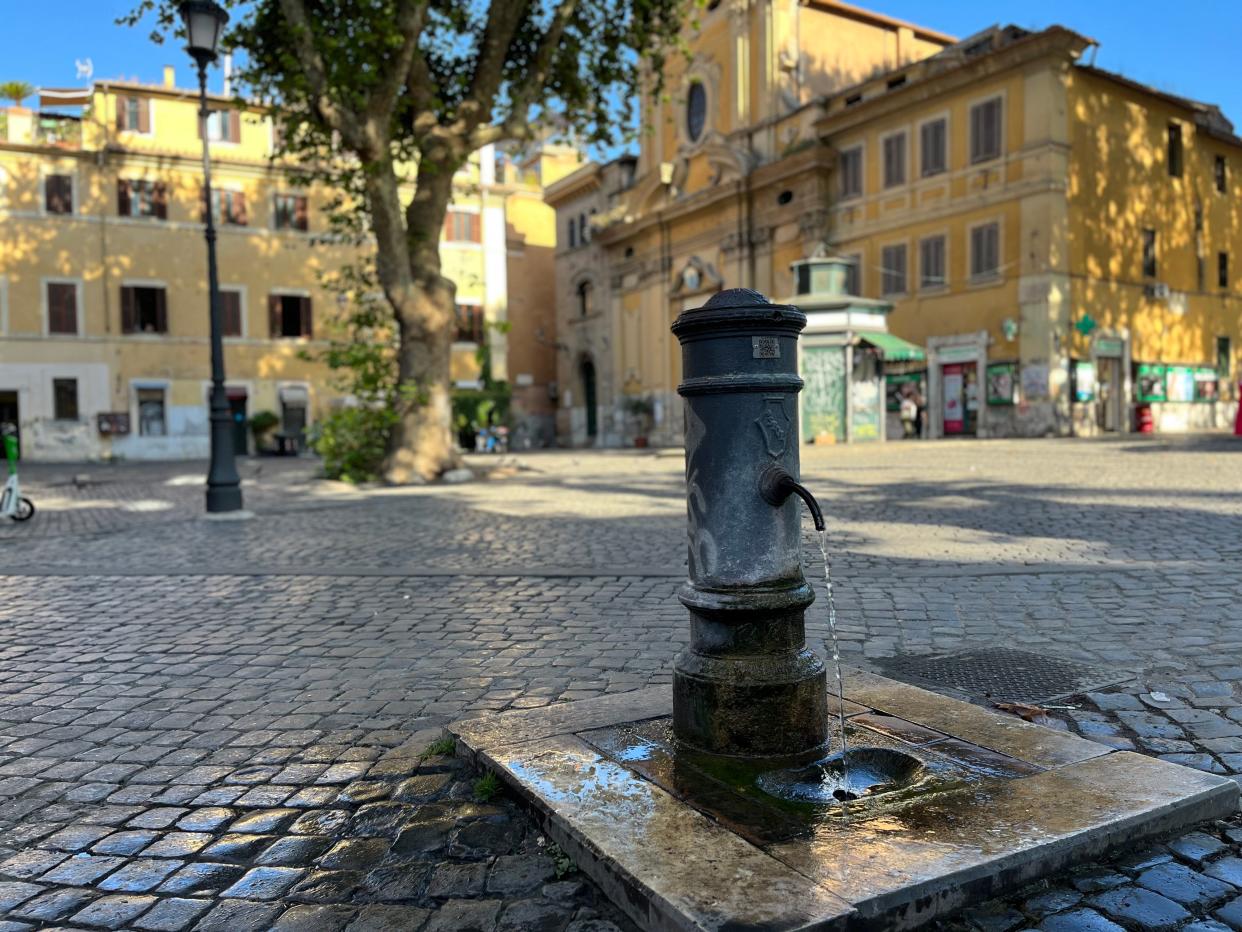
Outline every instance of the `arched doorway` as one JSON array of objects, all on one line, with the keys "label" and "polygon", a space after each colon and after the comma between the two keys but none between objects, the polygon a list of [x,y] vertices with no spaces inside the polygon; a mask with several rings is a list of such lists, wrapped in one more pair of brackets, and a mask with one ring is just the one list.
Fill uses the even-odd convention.
[{"label": "arched doorway", "polygon": [[589,356],[584,355],[580,362],[580,376],[582,384],[583,399],[586,415],[587,436],[589,440],[593,442],[597,436],[598,428],[597,422],[596,373],[594,363]]}]

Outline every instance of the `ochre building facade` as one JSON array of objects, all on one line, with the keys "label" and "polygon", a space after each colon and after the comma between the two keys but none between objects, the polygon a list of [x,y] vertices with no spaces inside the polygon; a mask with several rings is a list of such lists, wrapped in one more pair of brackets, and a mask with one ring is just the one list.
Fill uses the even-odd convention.
[{"label": "ochre building facade", "polygon": [[[18,426],[23,457],[36,460],[196,458],[208,453],[209,333],[197,92],[176,87],[169,68],[162,86],[103,81],[83,90],[42,90],[39,110],[15,107],[0,111],[0,421]],[[224,313],[227,386],[236,424],[235,447],[254,450],[246,421],[257,412],[271,411],[280,419],[276,432],[296,447],[331,406],[348,402],[316,355],[339,330],[346,307],[325,282],[359,254],[334,236],[325,214],[331,191],[293,186],[274,155],[273,123],[261,108],[239,108],[228,97],[212,97],[208,124]],[[458,327],[452,374],[459,388],[477,387],[481,378],[479,347],[488,344],[492,378],[512,383],[515,426],[531,445],[552,441],[555,364],[547,344],[555,342],[551,264],[555,241],[554,212],[542,200],[543,181],[578,167],[574,153],[550,149],[515,163],[488,147],[463,169],[442,237],[443,272],[457,283]]]},{"label": "ochre building facade", "polygon": [[[600,295],[590,341],[562,352],[558,422],[568,444],[676,443],[680,440],[679,353],[668,327],[677,315],[726,287],[750,287],[781,301],[795,295],[790,263],[826,251],[849,261],[848,293],[892,304],[888,331],[924,349],[924,360],[883,363],[892,386],[914,381],[926,401],[926,435],[1027,436],[1220,427],[1233,421],[1241,304],[1236,256],[1241,248],[1242,142],[1218,108],[1161,93],[1090,65],[1092,40],[1059,26],[1033,33],[1013,27],[993,28],[962,40],[830,0],[794,4],[738,0],[711,4],[691,37],[687,67],[669,75],[665,101],[647,104],[650,125],[631,178],[600,187],[587,245],[568,248],[567,233],[585,204],[566,185],[590,188],[596,167],[587,166],[548,193],[558,212],[558,259],[573,271],[558,277],[558,321],[563,334],[581,310],[578,287],[588,279]],[[584,372],[608,382],[594,386],[594,418],[582,410]]]}]

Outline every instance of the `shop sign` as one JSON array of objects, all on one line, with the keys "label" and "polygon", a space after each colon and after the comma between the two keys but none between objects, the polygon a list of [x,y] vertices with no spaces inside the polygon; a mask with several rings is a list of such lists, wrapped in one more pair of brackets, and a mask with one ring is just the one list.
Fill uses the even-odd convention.
[{"label": "shop sign", "polygon": [[1096,356],[1119,357],[1123,355],[1124,342],[1120,339],[1104,338],[1097,338],[1095,346]]},{"label": "shop sign", "polygon": [[1209,402],[1219,400],[1219,375],[1214,368],[1206,367],[1200,367],[1195,370],[1195,402]]},{"label": "shop sign", "polygon": [[130,416],[128,412],[110,413],[102,412],[97,414],[97,430],[100,435],[109,436],[124,436],[130,434]]},{"label": "shop sign", "polygon": [[949,346],[940,348],[935,351],[939,362],[944,363],[973,362],[979,357],[979,349],[977,345],[967,345]]},{"label": "shop sign", "polygon": [[950,366],[945,368],[943,376],[943,393],[944,397],[943,412],[943,421],[945,434],[958,434],[963,432],[965,419],[963,407],[963,374],[960,366]]},{"label": "shop sign", "polygon": [[986,371],[987,403],[991,405],[1011,405],[1015,404],[1017,365],[1013,363],[1000,363],[987,366]]},{"label": "shop sign", "polygon": [[1167,367],[1166,374],[1166,396],[1168,401],[1177,402],[1189,402],[1194,400],[1195,392],[1195,371],[1192,367],[1180,366]]}]

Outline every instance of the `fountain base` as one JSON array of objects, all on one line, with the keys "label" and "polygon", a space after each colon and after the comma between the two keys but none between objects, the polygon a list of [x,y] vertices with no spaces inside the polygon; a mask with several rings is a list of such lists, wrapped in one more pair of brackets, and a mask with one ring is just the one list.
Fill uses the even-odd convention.
[{"label": "fountain base", "polygon": [[[815,762],[721,757],[678,746],[668,715],[672,691],[665,687],[458,722],[451,727],[460,753],[493,770],[533,807],[546,832],[642,929],[906,929],[1125,844],[1232,813],[1237,806],[1238,786],[1230,780],[1105,746],[871,674],[853,671],[847,678],[848,784],[844,784],[838,753]],[[837,788],[860,797],[843,802],[832,794]]]}]

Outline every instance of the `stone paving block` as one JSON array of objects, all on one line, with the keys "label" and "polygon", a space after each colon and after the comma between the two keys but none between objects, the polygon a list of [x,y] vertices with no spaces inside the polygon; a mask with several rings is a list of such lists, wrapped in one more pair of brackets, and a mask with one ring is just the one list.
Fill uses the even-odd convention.
[{"label": "stone paving block", "polygon": [[1205,860],[1218,854],[1224,850],[1226,846],[1218,837],[1201,832],[1193,832],[1171,841],[1168,845],[1169,849],[1180,858],[1197,866],[1202,864]]},{"label": "stone paving block", "polygon": [[244,899],[271,900],[280,897],[305,874],[305,870],[282,867],[257,867],[251,869],[240,879],[221,893],[221,897],[232,897]]},{"label": "stone paving block", "polygon": [[196,853],[210,842],[213,836],[206,832],[168,832],[142,851],[143,856],[149,858],[186,858]]},{"label": "stone paving block", "polygon": [[505,855],[496,859],[491,868],[487,879],[486,888],[489,893],[501,895],[517,895],[531,892],[556,875],[556,867],[551,859],[542,855]]},{"label": "stone paving block", "polygon": [[292,835],[280,838],[260,854],[253,862],[259,865],[278,866],[296,866],[309,864],[326,851],[331,844],[331,839],[322,836]]},{"label": "stone paving block", "polygon": [[71,917],[69,921],[85,926],[115,929],[130,924],[156,902],[156,898],[151,896],[129,895],[109,895],[93,901]]},{"label": "stone paving block", "polygon": [[326,869],[337,870],[367,870],[376,865],[386,857],[389,851],[389,843],[385,839],[371,838],[350,838],[337,843],[320,859],[320,866]]},{"label": "stone paving block", "polygon": [[117,856],[95,856],[84,853],[80,853],[70,857],[39,878],[45,882],[69,885],[88,885],[126,863],[126,858]]},{"label": "stone paving block", "polygon": [[428,896],[445,898],[478,896],[484,892],[489,866],[483,862],[461,864],[443,863],[437,866],[432,874],[426,891]]},{"label": "stone paving block", "polygon": [[1039,925],[1040,932],[1126,932],[1126,930],[1094,910],[1088,909],[1077,909],[1050,916]]},{"label": "stone paving block", "polygon": [[356,910],[351,907],[335,905],[298,905],[290,908],[283,913],[272,927],[272,932],[338,932],[346,927],[356,914]]},{"label": "stone paving block", "polygon": [[132,859],[118,870],[96,884],[99,889],[109,891],[139,893],[154,889],[167,877],[183,865],[184,861],[169,859],[143,858]]},{"label": "stone paving block", "polygon": [[347,809],[313,809],[302,814],[287,830],[293,834],[316,835],[327,835],[335,833],[348,823],[351,815]]},{"label": "stone paving block", "polygon": [[503,900],[452,900],[443,905],[423,928],[423,932],[456,932],[467,929],[492,929],[499,914]]},{"label": "stone paving block", "polygon": [[1104,913],[1112,919],[1124,923],[1133,923],[1145,930],[1161,930],[1172,929],[1191,918],[1191,914],[1176,902],[1162,895],[1140,887],[1124,886],[1088,897],[1088,904]]},{"label": "stone paving block", "polygon": [[201,851],[201,857],[210,860],[239,861],[247,861],[256,857],[276,839],[276,835],[230,833],[224,835]]},{"label": "stone paving block", "polygon": [[244,868],[236,865],[206,862],[197,862],[186,865],[167,878],[156,890],[161,894],[184,895],[196,894],[207,895],[218,893],[238,880],[244,874]]},{"label": "stone paving block", "polygon": [[513,902],[504,907],[495,926],[496,932],[559,932],[572,917],[572,911],[563,906],[538,899],[526,899]]},{"label": "stone paving block", "polygon": [[0,862],[0,875],[21,879],[32,879],[49,870],[67,858],[69,854],[63,851],[36,849],[28,849]]},{"label": "stone paving block", "polygon": [[1232,900],[1213,913],[1216,919],[1224,923],[1235,932],[1242,929],[1242,895]]},{"label": "stone paving block", "polygon": [[1141,886],[1158,893],[1188,908],[1200,909],[1219,903],[1236,892],[1233,886],[1177,863],[1167,863],[1150,868],[1139,875],[1138,882]]},{"label": "stone paving block", "polygon": [[206,899],[172,898],[161,898],[154,907],[132,923],[135,928],[157,932],[179,932],[190,927],[194,921],[211,907],[212,901]]},{"label": "stone paving block", "polygon": [[267,929],[283,908],[280,904],[245,900],[220,900],[207,912],[194,928],[194,932],[260,932]]},{"label": "stone paving block", "polygon": [[349,902],[354,891],[360,887],[365,875],[359,871],[327,870],[316,870],[312,869],[292,887],[286,895],[288,900],[325,903]]},{"label": "stone paving block", "polygon": [[160,837],[156,832],[140,830],[128,830],[130,831],[113,832],[91,846],[91,852],[96,854],[125,855],[137,854]]},{"label": "stone paving block", "polygon": [[134,828],[163,829],[170,826],[185,814],[188,810],[176,807],[156,807],[140,813],[132,818],[126,823],[127,827]]},{"label": "stone paving block", "polygon": [[277,808],[246,813],[235,820],[229,827],[229,833],[267,834],[280,831],[299,815],[298,810],[289,808]]},{"label": "stone paving block", "polygon": [[77,852],[89,847],[102,838],[110,834],[112,830],[106,826],[88,824],[70,826],[54,833],[41,841],[39,847],[69,852]]},{"label": "stone paving block", "polygon": [[1242,858],[1235,856],[1228,856],[1212,862],[1206,865],[1203,870],[1209,876],[1233,886],[1242,888]]},{"label": "stone paving block", "polygon": [[432,913],[426,909],[410,906],[380,905],[369,905],[361,908],[357,916],[348,926],[346,932],[419,932],[424,928],[424,924]]},{"label": "stone paving block", "polygon": [[97,898],[99,894],[89,889],[77,888],[56,888],[48,891],[8,911],[9,915],[19,918],[40,921],[54,921],[62,919],[79,910],[89,902]]}]

